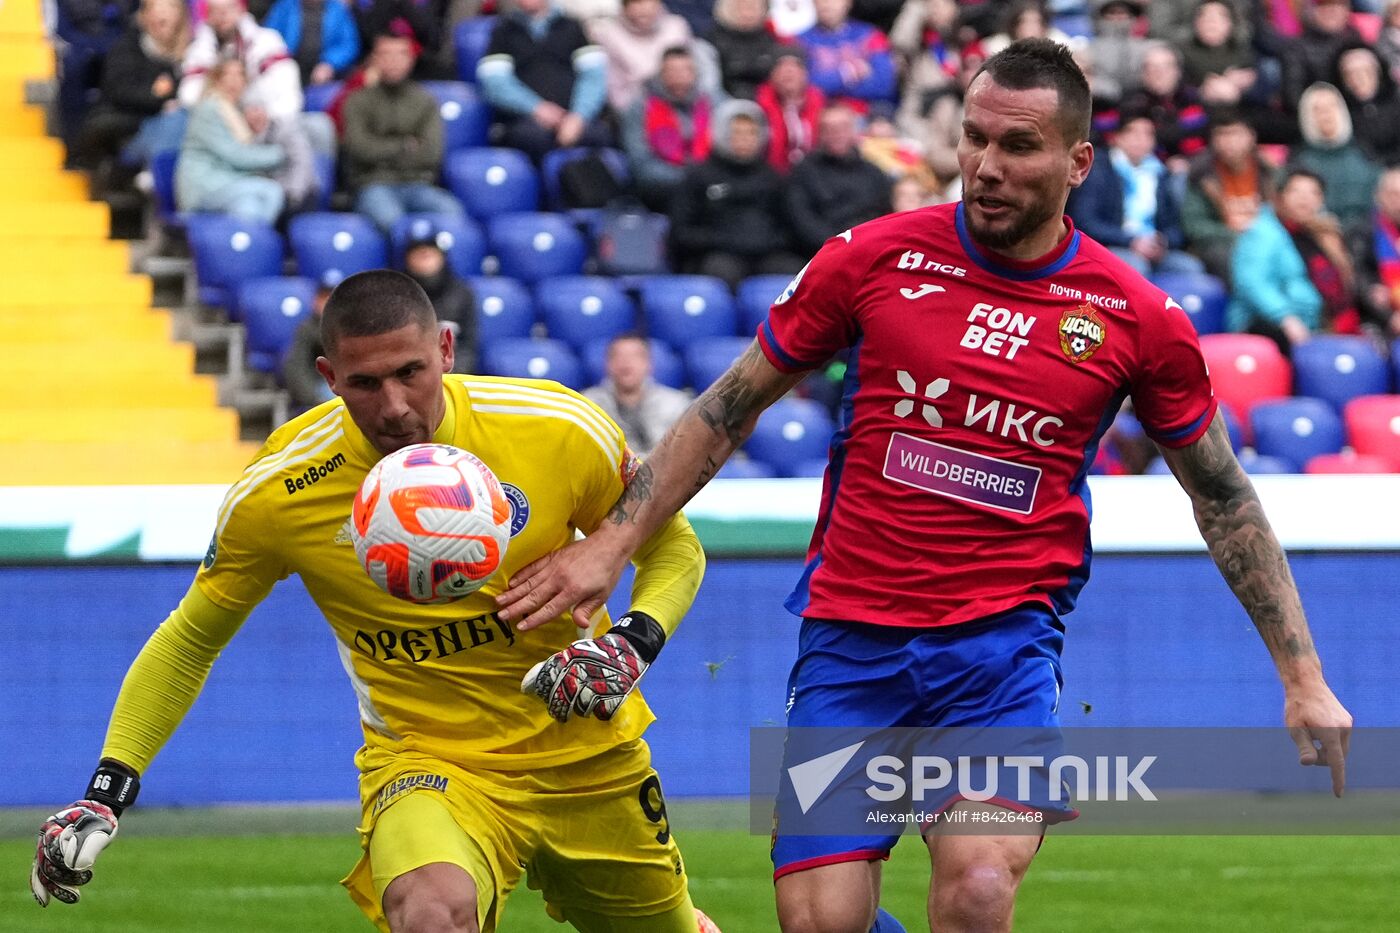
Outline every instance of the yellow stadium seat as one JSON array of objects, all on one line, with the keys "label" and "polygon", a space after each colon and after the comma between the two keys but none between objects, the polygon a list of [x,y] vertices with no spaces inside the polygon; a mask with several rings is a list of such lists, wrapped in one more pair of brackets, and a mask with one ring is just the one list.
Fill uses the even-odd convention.
[{"label": "yellow stadium seat", "polygon": [[[212,377],[188,375],[155,375],[144,373],[100,374],[102,399],[108,405],[141,408],[195,408],[212,409],[217,406],[217,387]],[[36,379],[21,383],[7,390],[5,397],[5,411],[24,410],[47,410],[51,412],[78,411],[93,403],[93,384],[87,381],[75,382],[64,379]]]},{"label": "yellow stadium seat", "polygon": [[107,238],[110,228],[110,211],[106,203],[84,202],[0,201],[0,240],[21,239],[33,236],[47,236],[61,238]]},{"label": "yellow stadium seat", "polygon": [[[125,242],[109,240],[77,241],[34,237],[26,239],[8,242],[0,253],[0,271],[7,279],[19,273],[49,279],[71,275],[126,274],[131,266],[130,250]],[[4,303],[4,292],[0,289],[0,306]]]},{"label": "yellow stadium seat", "polygon": [[44,441],[56,443],[85,441],[128,442],[139,447],[146,438],[155,436],[197,442],[238,440],[238,415],[230,409],[148,408],[112,408],[88,408],[71,418],[58,417],[50,410],[25,410],[7,411],[0,423],[0,444],[28,441]]},{"label": "yellow stadium seat", "polygon": [[0,446],[5,456],[0,461],[0,485],[61,485],[232,484],[260,446],[254,443],[230,441],[196,442],[166,438],[138,441],[128,439],[114,442],[87,441],[66,443],[28,441]]}]

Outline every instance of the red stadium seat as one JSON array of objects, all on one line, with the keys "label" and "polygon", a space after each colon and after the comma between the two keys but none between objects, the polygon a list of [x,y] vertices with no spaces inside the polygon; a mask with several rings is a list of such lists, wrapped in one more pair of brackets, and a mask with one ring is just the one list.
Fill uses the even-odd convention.
[{"label": "red stadium seat", "polygon": [[1215,393],[1220,402],[1229,407],[1243,426],[1249,426],[1251,407],[1260,402],[1291,395],[1292,375],[1291,367],[1272,340],[1257,334],[1206,334],[1199,339]]},{"label": "red stadium seat", "polygon": [[1386,474],[1394,471],[1386,459],[1370,455],[1348,453],[1321,454],[1308,461],[1304,470],[1308,474]]},{"label": "red stadium seat", "polygon": [[1354,399],[1347,404],[1344,410],[1344,420],[1349,442],[1358,454],[1375,456],[1386,460],[1394,471],[1400,471],[1400,394],[1363,396]]}]

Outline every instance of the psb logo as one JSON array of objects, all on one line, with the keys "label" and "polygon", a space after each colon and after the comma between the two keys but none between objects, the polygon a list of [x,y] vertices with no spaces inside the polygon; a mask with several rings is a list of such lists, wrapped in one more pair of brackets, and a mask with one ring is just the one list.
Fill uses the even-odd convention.
[{"label": "psb logo", "polygon": [[1061,349],[1069,360],[1077,364],[1087,361],[1104,344],[1106,337],[1106,329],[1104,321],[1099,317],[1097,310],[1092,304],[1086,302],[1073,309],[1066,311],[1060,320],[1058,330]]},{"label": "psb logo", "polygon": [[518,535],[527,525],[530,517],[530,505],[527,497],[518,487],[508,483],[502,483],[501,487],[509,503],[511,512],[510,534],[512,538]]}]

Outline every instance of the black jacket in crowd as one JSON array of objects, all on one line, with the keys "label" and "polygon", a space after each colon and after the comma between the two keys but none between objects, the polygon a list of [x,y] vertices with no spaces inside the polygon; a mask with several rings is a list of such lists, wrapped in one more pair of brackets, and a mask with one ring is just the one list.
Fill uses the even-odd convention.
[{"label": "black jacket in crowd", "polygon": [[590,44],[579,22],[568,16],[560,15],[553,18],[542,40],[537,42],[530,32],[528,23],[518,14],[508,14],[498,17],[485,56],[504,55],[512,59],[515,76],[527,87],[546,100],[566,109],[570,106],[575,79],[573,56],[580,48]]},{"label": "black jacket in crowd", "polygon": [[671,242],[673,253],[684,261],[713,252],[724,252],[746,257],[760,257],[789,248],[789,239],[783,221],[782,180],[761,154],[752,161],[741,162],[721,153],[712,153],[707,160],[688,169],[674,200],[671,215]]},{"label": "black jacket in crowd", "polygon": [[455,336],[455,359],[453,371],[460,373],[475,372],[478,353],[478,332],[475,294],[469,285],[454,274],[450,267],[445,265],[436,276],[426,277],[409,274],[425,291],[433,305],[439,321],[454,328]]},{"label": "black jacket in crowd", "polygon": [[800,253],[813,255],[827,239],[857,225],[889,213],[891,209],[891,181],[882,171],[855,152],[840,158],[815,149],[798,164],[790,176],[787,194],[787,209]]},{"label": "black jacket in crowd", "polygon": [[732,97],[753,100],[758,87],[769,78],[780,44],[776,37],[765,28],[745,31],[735,30],[717,23],[710,36],[710,42],[717,50],[724,92]]},{"label": "black jacket in crowd", "polygon": [[[149,56],[141,41],[142,32],[135,27],[125,32],[109,52],[106,58],[100,90],[100,104],[115,111],[142,119],[158,114],[167,101],[175,98],[180,80],[179,63],[165,59]],[[156,97],[151,88],[161,75],[171,78],[172,91],[164,97]]]}]

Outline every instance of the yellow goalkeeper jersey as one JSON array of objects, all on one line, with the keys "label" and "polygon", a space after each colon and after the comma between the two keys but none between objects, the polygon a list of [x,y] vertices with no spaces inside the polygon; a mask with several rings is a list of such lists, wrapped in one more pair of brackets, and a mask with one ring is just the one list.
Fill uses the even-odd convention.
[{"label": "yellow goalkeeper jersey", "polygon": [[578,717],[563,725],[551,719],[540,699],[520,693],[520,680],[531,666],[581,636],[568,617],[521,634],[494,615],[494,599],[512,573],[574,539],[576,529],[595,529],[620,494],[636,463],[617,425],[584,397],[553,382],[445,375],[446,415],[432,440],[466,449],[486,463],[501,481],[512,506],[511,537],[503,567],[477,594],[444,605],[414,605],[379,590],[358,561],[347,530],[351,504],[361,481],[380,457],[338,400],[320,405],[277,430],[224,498],[211,547],[194,583],[206,597],[226,609],[245,612],[263,599],[278,580],[297,574],[333,629],[343,663],[357,695],[367,744],[394,750],[418,751],[470,766],[511,770],[576,761],[639,736],[654,717],[639,694],[629,699],[610,723]]}]

